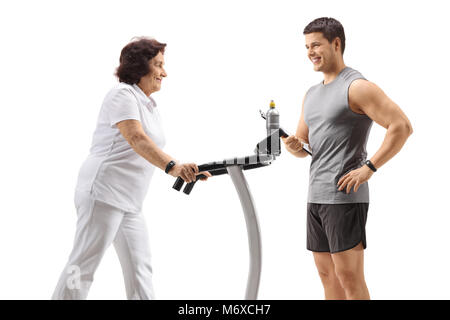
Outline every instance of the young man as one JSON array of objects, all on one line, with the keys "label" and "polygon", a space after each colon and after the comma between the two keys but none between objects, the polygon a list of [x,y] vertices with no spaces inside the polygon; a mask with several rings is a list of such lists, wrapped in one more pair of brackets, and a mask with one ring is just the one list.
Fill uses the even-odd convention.
[{"label": "young man", "polygon": [[[345,65],[343,59],[345,44],[345,36],[343,26],[334,18],[319,18],[307,25],[304,30],[307,54],[315,70],[323,73],[324,81],[310,88],[304,97],[302,110],[296,134],[283,140],[288,151],[297,157],[302,158],[308,155],[303,149],[303,143],[308,143],[312,151],[307,210],[307,249],[313,252],[314,259],[325,291],[325,299],[371,299],[364,278],[363,257],[366,246],[365,227],[369,202],[368,181],[376,170],[398,153],[413,130],[409,120],[399,107],[376,85],[368,81],[357,71]],[[373,120],[388,130],[380,149],[367,161],[366,145]]]}]

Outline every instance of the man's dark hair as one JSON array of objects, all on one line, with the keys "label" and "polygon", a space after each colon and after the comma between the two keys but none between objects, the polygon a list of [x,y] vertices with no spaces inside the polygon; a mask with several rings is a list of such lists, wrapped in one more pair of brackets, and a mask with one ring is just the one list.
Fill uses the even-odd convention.
[{"label": "man's dark hair", "polygon": [[345,36],[344,29],[341,23],[334,18],[322,17],[323,18],[318,18],[309,23],[305,28],[303,32],[304,35],[309,34],[315,32],[321,32],[330,44],[336,37],[340,38],[341,44],[341,52],[343,55],[345,48]]},{"label": "man's dark hair", "polygon": [[153,58],[160,52],[164,54],[164,50],[166,45],[155,40],[143,37],[140,37],[129,43],[122,49],[120,57],[120,64],[116,71],[115,75],[118,77],[120,82],[131,84],[135,84],[139,82],[141,78],[149,73],[149,61]]}]

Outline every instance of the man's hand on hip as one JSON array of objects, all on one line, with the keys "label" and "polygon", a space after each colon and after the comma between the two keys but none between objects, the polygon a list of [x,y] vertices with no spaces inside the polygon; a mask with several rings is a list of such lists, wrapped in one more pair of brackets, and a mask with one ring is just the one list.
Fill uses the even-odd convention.
[{"label": "man's hand on hip", "polygon": [[347,195],[351,190],[354,186],[354,192],[356,192],[362,184],[368,181],[373,174],[373,172],[367,165],[363,165],[363,166],[357,169],[351,171],[339,179],[338,184],[338,190],[340,191],[346,188]]}]

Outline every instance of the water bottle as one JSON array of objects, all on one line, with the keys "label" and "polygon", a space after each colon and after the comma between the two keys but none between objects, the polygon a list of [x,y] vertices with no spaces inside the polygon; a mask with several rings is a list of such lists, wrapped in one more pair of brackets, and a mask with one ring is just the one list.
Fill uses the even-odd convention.
[{"label": "water bottle", "polygon": [[266,113],[266,121],[267,137],[271,137],[268,142],[268,147],[270,153],[277,156],[281,154],[280,143],[280,139],[279,135],[278,130],[280,126],[279,117],[279,112],[275,108],[275,104],[273,100],[271,100],[269,109]]},{"label": "water bottle", "polygon": [[266,123],[267,135],[270,136],[275,130],[279,129],[279,115],[278,111],[275,108],[275,104],[273,100],[271,100],[269,109],[266,113]]}]

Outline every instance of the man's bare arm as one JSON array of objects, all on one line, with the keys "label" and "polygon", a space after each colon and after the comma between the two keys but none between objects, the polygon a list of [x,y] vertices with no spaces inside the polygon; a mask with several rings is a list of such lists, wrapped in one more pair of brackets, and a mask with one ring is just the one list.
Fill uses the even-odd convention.
[{"label": "man's bare arm", "polygon": [[375,84],[365,80],[360,79],[353,82],[349,89],[349,103],[351,108],[366,114],[370,118],[377,123],[387,129],[383,143],[379,149],[370,160],[377,169],[382,166],[400,151],[406,141],[413,131],[411,123],[400,107],[396,104]]},{"label": "man's bare arm", "polygon": [[309,144],[308,135],[308,128],[304,120],[304,98],[303,98],[301,115],[298,123],[296,132],[295,136],[291,136],[287,138],[281,138],[285,144],[287,151],[288,151],[295,156],[301,158],[308,156],[308,153],[303,150],[302,142]]},{"label": "man's bare arm", "polygon": [[[374,84],[368,81],[360,79],[353,82],[349,89],[349,104],[351,109],[355,112],[365,114],[374,121],[387,129],[384,141],[379,149],[370,160],[376,168],[379,168],[392,158],[396,154],[400,151],[407,139],[413,132],[411,124],[407,117],[397,105],[378,87]],[[338,184],[338,190],[342,190],[345,188],[348,194],[353,187],[356,193],[360,186],[369,180],[373,173],[369,167],[365,165],[348,173],[339,179]]]}]

